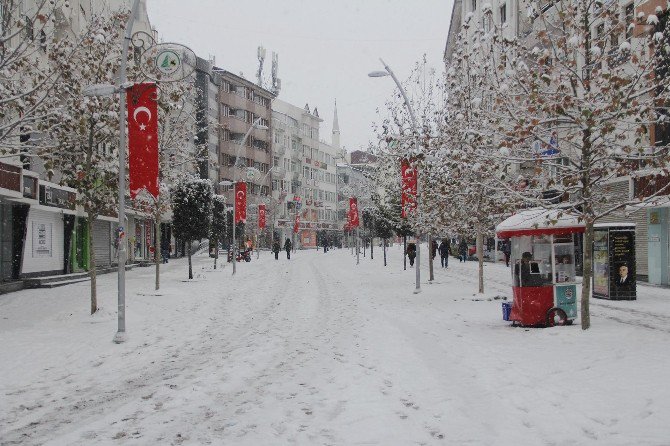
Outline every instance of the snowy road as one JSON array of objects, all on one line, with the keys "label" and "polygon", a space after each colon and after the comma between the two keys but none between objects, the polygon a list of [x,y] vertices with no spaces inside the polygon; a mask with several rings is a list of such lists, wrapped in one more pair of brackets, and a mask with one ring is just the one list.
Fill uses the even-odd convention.
[{"label": "snowy road", "polygon": [[262,252],[260,260],[240,265],[234,278],[228,266],[213,271],[209,257],[195,257],[196,279],[187,282],[185,260],[172,261],[162,272],[163,288],[153,292],[153,268],[141,268],[128,273],[128,342],[117,346],[111,342],[116,326],[116,276],[100,277],[102,310],[92,317],[87,315],[88,283],[49,290],[29,290],[0,297],[0,444],[88,445],[92,444],[373,445],[451,444],[496,445],[670,444],[670,393],[667,384],[669,366],[670,300],[669,291],[642,286],[638,302],[593,302],[593,328],[585,333],[577,326],[546,329],[513,328],[501,320],[500,301],[487,298],[509,294],[505,267],[487,264],[487,296],[476,296],[476,263],[460,264],[452,259],[448,270],[437,269],[435,284],[424,282],[422,294],[413,295],[414,270],[403,271],[400,250],[391,248],[388,268],[382,265],[380,249],[373,261],[362,257],[359,266],[347,250],[297,252],[291,262]]}]

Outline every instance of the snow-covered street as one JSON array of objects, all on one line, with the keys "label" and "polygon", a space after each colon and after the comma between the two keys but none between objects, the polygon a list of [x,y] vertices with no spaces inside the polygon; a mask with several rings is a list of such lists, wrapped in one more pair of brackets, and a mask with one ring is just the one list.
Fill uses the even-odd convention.
[{"label": "snow-covered street", "polygon": [[667,445],[670,441],[670,388],[668,380],[670,333],[670,291],[641,285],[637,302],[592,301],[592,329],[583,332],[578,325],[541,329],[514,328],[502,319],[500,295],[511,296],[505,265],[486,265],[487,296],[477,296],[477,263],[460,264],[453,257],[447,270],[436,268],[436,281],[428,285],[427,261],[423,258],[423,293],[414,295],[414,269],[403,271],[400,247],[389,249],[389,267],[383,267],[381,249],[375,248],[375,260],[362,256],[358,267],[349,250],[297,251],[289,262],[281,252],[278,262],[267,252],[240,267],[233,278],[230,265],[214,270],[206,254],[194,258],[195,280],[187,281],[187,259],[173,260],[162,268],[162,290],[153,291],[154,268],[137,268],[127,273],[127,343],[118,345],[111,342],[116,330],[116,273],[99,277],[101,311],[90,317],[88,282],[47,290],[28,290],[0,296],[0,444],[111,444],[354,445],[470,444],[477,445]]}]

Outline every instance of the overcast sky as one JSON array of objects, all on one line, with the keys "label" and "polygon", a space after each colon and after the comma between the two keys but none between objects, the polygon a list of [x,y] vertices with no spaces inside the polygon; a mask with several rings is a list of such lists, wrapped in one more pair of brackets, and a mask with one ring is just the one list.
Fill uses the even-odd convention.
[{"label": "overcast sky", "polygon": [[366,147],[373,138],[371,123],[379,121],[376,111],[392,94],[395,85],[391,78],[368,78],[367,72],[384,69],[378,59],[382,57],[401,80],[409,75],[412,65],[426,54],[430,65],[441,71],[443,53],[446,41],[453,0],[146,0],[151,24],[157,29],[160,40],[179,42],[191,47],[201,58],[215,57],[217,66],[256,82],[257,48],[261,44],[267,51],[264,68],[265,75],[269,80],[273,50],[279,57],[279,77],[283,83],[279,99],[301,107],[308,103],[311,110],[316,106],[322,119],[321,138],[330,142],[335,98],[337,103],[342,145],[350,151]]}]

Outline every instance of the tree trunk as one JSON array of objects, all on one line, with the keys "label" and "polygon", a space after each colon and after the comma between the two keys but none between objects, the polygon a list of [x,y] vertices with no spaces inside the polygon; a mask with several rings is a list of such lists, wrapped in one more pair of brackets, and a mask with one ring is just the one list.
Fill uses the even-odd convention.
[{"label": "tree trunk", "polygon": [[383,240],[383,250],[384,266],[387,266],[386,249],[387,240],[385,237]]},{"label": "tree trunk", "polygon": [[215,252],[214,259],[214,267],[215,271],[217,269],[218,251],[218,239],[214,239]]},{"label": "tree trunk", "polygon": [[374,243],[374,237],[372,237],[370,238],[371,242],[371,247],[370,252],[371,256],[371,260],[375,259],[374,258],[373,254],[374,250],[373,251]]},{"label": "tree trunk", "polygon": [[157,212],[157,218],[155,222],[156,228],[156,234],[154,246],[155,275],[155,290],[158,290],[160,287],[160,263],[162,259],[162,250],[160,221],[160,217]]},{"label": "tree trunk", "polygon": [[192,243],[189,239],[187,242],[188,257],[189,271],[189,279],[193,279],[192,264],[192,255],[191,250]]},{"label": "tree trunk", "polygon": [[91,314],[94,314],[98,310],[97,301],[97,288],[96,267],[93,238],[93,221],[94,217],[92,213],[87,213],[87,222],[89,238],[89,271],[90,281],[91,303]]},{"label": "tree trunk", "polygon": [[585,228],[583,248],[583,276],[582,285],[581,308],[581,325],[583,330],[590,329],[590,298],[591,290],[592,268],[592,252],[594,231],[593,226],[593,221],[588,218],[585,222]]},{"label": "tree trunk", "polygon": [[429,281],[433,281],[434,279],[433,258],[432,235],[428,235],[428,241],[429,271]]},{"label": "tree trunk", "polygon": [[477,228],[476,245],[477,253],[478,257],[479,271],[479,293],[484,293],[484,270],[483,247],[483,229],[480,227]]}]

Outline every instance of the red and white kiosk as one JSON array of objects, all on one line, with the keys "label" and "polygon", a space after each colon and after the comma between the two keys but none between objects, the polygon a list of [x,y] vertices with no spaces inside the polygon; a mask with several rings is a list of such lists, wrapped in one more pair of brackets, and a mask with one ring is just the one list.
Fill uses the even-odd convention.
[{"label": "red and white kiosk", "polygon": [[523,326],[549,326],[571,324],[577,315],[577,286],[575,274],[575,264],[574,235],[585,231],[585,227],[576,216],[565,211],[538,209],[530,209],[519,212],[496,226],[497,237],[503,239],[510,239],[511,251],[510,257],[511,275],[513,283],[513,298],[509,320]]}]

